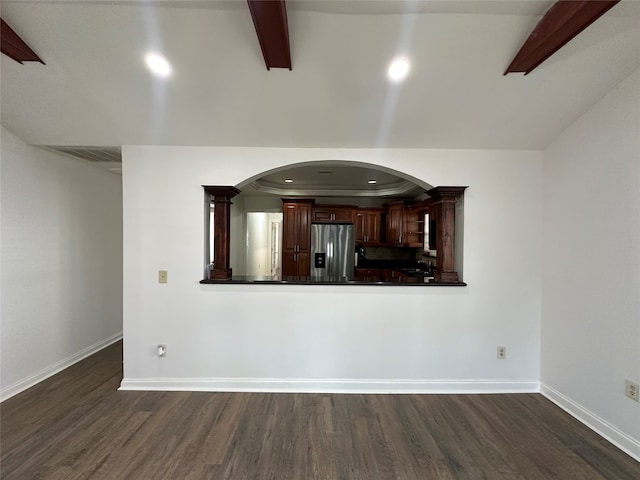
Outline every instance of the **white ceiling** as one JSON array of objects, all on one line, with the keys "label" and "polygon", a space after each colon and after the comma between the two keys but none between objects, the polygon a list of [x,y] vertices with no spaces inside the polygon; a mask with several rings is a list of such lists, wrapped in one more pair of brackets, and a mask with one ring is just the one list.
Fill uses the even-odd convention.
[{"label": "white ceiling", "polygon": [[[614,86],[640,66],[640,1],[624,0],[529,75],[502,74],[543,13],[554,2],[544,1],[323,1],[288,1],[288,14],[293,70],[266,69],[245,0],[221,2],[183,1],[160,2],[104,1],[2,1],[0,14],[47,64],[19,64],[1,55],[1,123],[29,143],[38,145],[113,146],[132,144],[332,147],[461,148],[541,149]],[[143,55],[150,49],[162,51],[173,65],[174,75],[166,81],[153,78],[143,65]],[[384,72],[389,61],[398,53],[408,55],[414,64],[409,78],[399,86],[388,84]]]}]

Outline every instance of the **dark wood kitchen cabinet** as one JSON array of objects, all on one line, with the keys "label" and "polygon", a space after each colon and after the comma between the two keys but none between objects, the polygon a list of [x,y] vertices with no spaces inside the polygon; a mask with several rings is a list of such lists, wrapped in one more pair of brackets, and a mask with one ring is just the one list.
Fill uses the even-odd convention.
[{"label": "dark wood kitchen cabinet", "polygon": [[310,229],[311,221],[312,201],[308,200],[297,200],[283,199],[283,219],[282,272],[283,276],[310,276]]},{"label": "dark wood kitchen cabinet", "polygon": [[403,235],[403,220],[404,206],[401,204],[397,204],[393,205],[390,205],[387,210],[387,220],[386,239],[386,243],[392,245],[402,245]]},{"label": "dark wood kitchen cabinet", "polygon": [[410,206],[405,206],[403,222],[403,242],[406,246],[422,248],[424,247],[424,223],[425,217],[424,210],[415,210]]},{"label": "dark wood kitchen cabinet", "polygon": [[354,272],[354,276],[355,280],[360,281],[364,281],[376,282],[383,281],[382,270],[378,268],[370,268],[356,267]]},{"label": "dark wood kitchen cabinet", "polygon": [[326,205],[314,205],[312,209],[312,222],[335,223],[355,223],[355,216],[356,206]]},{"label": "dark wood kitchen cabinet", "polygon": [[369,209],[358,209],[356,212],[355,231],[356,229],[356,243],[368,246],[380,245],[382,242],[382,214],[385,209],[379,208],[373,208]]},{"label": "dark wood kitchen cabinet", "polygon": [[282,269],[284,277],[308,277],[310,274],[310,253],[297,253],[283,252],[282,261]]},{"label": "dark wood kitchen cabinet", "polygon": [[422,248],[424,237],[424,210],[414,209],[409,205],[402,203],[390,204],[387,208],[387,216],[386,243],[391,245]]}]

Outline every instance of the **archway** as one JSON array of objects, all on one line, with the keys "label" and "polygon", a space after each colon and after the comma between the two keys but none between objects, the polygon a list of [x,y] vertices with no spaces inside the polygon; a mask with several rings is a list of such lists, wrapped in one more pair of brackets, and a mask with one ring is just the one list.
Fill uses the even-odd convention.
[{"label": "archway", "polygon": [[[262,213],[270,215],[272,239],[283,230],[282,226],[275,228],[273,212],[282,212],[283,201],[304,203],[305,209],[305,229],[313,223],[336,222],[353,223],[357,230],[364,212],[376,211],[378,228],[377,235],[359,237],[380,247],[411,248],[428,250],[424,214],[429,211],[439,227],[433,243],[438,245],[438,277],[443,282],[459,282],[454,263],[454,242],[456,202],[466,187],[434,187],[425,181],[388,167],[358,161],[342,160],[315,160],[284,165],[258,173],[240,182],[234,187],[205,187],[209,193],[227,190],[228,196],[216,199],[212,204],[217,216],[218,208],[227,221],[226,227],[219,221],[209,224],[212,238],[226,239],[227,251],[222,253],[231,259],[222,265],[224,271],[218,272],[219,277],[211,276],[206,278],[231,278],[231,264],[238,274],[246,273],[247,250],[251,244],[248,224],[264,225],[264,222],[248,221],[249,214]],[[308,266],[302,265],[303,274],[296,270],[296,276],[304,276]],[[206,256],[205,263],[210,264],[211,248]],[[271,255],[281,252],[279,248],[271,248]],[[221,224],[224,230],[223,234],[216,230]],[[307,255],[296,255],[308,262]],[[270,271],[279,270],[272,265]],[[261,231],[261,238],[268,237]],[[235,197],[232,206],[231,197]]]}]

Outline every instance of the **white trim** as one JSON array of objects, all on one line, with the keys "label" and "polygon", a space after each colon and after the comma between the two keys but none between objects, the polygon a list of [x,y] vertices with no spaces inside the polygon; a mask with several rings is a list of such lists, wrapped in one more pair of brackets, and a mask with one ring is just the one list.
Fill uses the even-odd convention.
[{"label": "white trim", "polygon": [[616,427],[563,394],[549,386],[541,383],[540,388],[541,394],[595,432],[629,455],[636,460],[640,462],[640,441],[623,432]]},{"label": "white trim", "polygon": [[20,393],[25,390],[50,377],[91,355],[122,339],[124,334],[121,331],[113,335],[92,345],[85,348],[80,351],[41,370],[15,383],[0,390],[0,403]]},{"label": "white trim", "polygon": [[398,380],[376,379],[313,379],[259,378],[212,378],[208,379],[192,378],[150,378],[128,379],[124,378],[119,390],[172,391],[248,392],[293,393],[337,393],[346,394],[351,393],[382,394],[471,394],[494,393],[539,393],[539,382],[534,380]]}]

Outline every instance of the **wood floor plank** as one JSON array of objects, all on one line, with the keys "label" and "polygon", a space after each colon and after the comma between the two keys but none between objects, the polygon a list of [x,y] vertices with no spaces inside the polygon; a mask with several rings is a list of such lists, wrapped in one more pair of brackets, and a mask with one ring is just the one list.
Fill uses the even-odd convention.
[{"label": "wood floor plank", "polygon": [[105,349],[0,405],[0,477],[4,480],[44,479],[49,480],[173,479],[284,480],[405,480],[522,479],[637,480],[640,476],[640,464],[538,394],[500,395],[358,395],[172,392],[122,392],[117,390],[122,374],[122,346],[120,342]]},{"label": "wood floor plank", "polygon": [[199,452],[198,459],[201,463],[209,465],[219,465],[223,463],[224,459],[230,450],[231,441],[234,437],[240,416],[245,409],[250,395],[242,393],[236,394],[224,393],[216,396],[218,403],[218,415],[215,422],[206,438],[203,441]]},{"label": "wood floor plank", "polygon": [[322,395],[317,405],[317,409],[311,416],[308,432],[308,441],[311,446],[308,462],[309,466],[310,478],[323,479],[332,479],[336,478],[335,462],[335,456],[337,452],[333,449],[331,406],[330,400],[327,395]]}]

